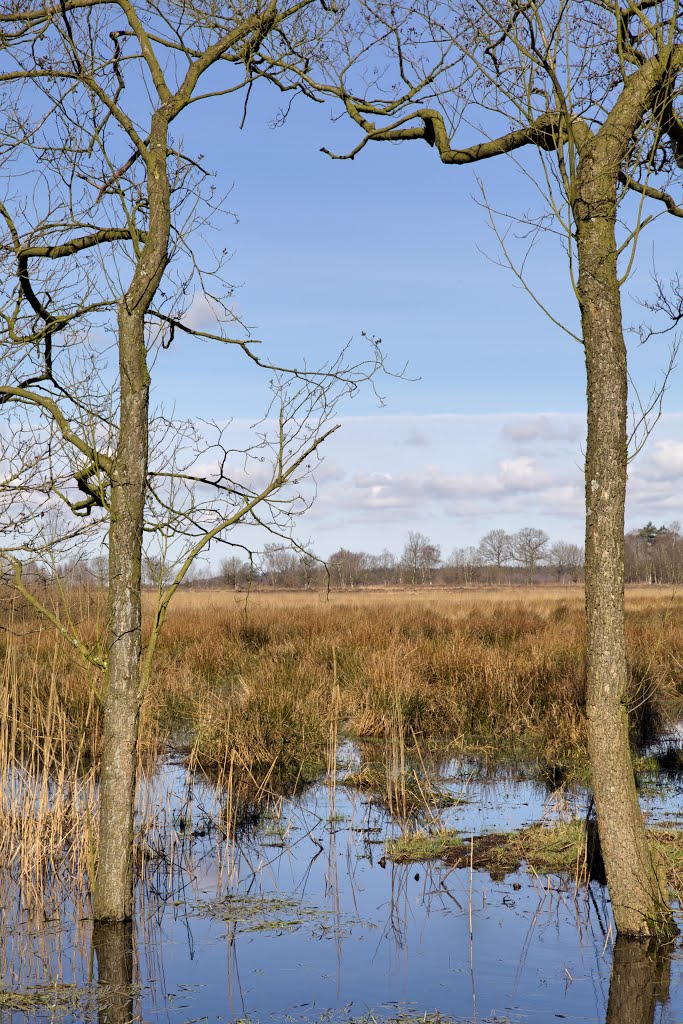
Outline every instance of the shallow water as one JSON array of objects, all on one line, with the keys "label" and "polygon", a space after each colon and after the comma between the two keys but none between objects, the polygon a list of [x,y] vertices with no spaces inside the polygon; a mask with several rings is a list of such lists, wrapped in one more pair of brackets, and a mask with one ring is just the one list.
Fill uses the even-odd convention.
[{"label": "shallow water", "polygon": [[[173,1024],[190,1021],[291,1021],[344,1020],[372,1014],[377,1018],[437,1010],[461,1020],[525,1022],[607,1021],[612,951],[609,907],[605,891],[596,883],[575,892],[573,884],[517,872],[495,882],[486,873],[433,865],[396,865],[383,859],[383,840],[396,829],[386,811],[355,790],[318,784],[297,798],[276,804],[266,818],[227,847],[206,824],[221,816],[220,796],[207,784],[187,779],[183,767],[171,764],[151,782],[147,800],[164,811],[160,825],[172,821],[185,836],[175,849],[175,869],[148,870],[134,930],[94,934],[67,903],[54,921],[35,922],[8,903],[3,911],[2,951],[6,990],[21,992],[49,980],[75,984],[77,989],[44,990],[45,1005],[0,1008],[1,1020],[99,1020],[119,1024],[132,1019]],[[537,784],[512,778],[477,780],[467,766],[452,764],[443,768],[444,788],[467,801],[439,813],[440,821],[467,834],[518,827],[568,810]],[[683,1021],[683,953],[678,946],[671,957],[669,986],[658,980],[658,1009],[636,1008],[628,1024]],[[644,797],[648,813],[659,818],[679,813],[683,803],[677,782],[668,791]],[[615,984],[609,1021],[614,1022]],[[572,799],[581,810],[580,793]]]}]

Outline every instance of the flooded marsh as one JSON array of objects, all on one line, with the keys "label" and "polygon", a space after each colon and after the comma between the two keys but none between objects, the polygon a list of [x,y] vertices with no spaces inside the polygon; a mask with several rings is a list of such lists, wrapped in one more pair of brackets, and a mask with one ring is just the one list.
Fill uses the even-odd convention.
[{"label": "flooded marsh", "polygon": [[[585,784],[579,594],[562,590],[520,602],[520,595],[333,595],[330,607],[315,595],[260,597],[247,611],[231,597],[184,595],[165,637],[155,684],[143,710],[136,836],[136,910],[133,925],[93,926],[89,889],[97,853],[99,719],[97,693],[46,630],[5,642],[0,807],[0,1021],[74,1022],[303,1021],[544,1022],[555,1019],[613,1024],[679,1024],[683,1017],[683,949],[679,940],[659,952],[615,941],[607,892],[589,857],[590,796]],[[678,672],[683,641],[677,596],[633,594],[630,598],[637,761],[641,803],[670,858],[670,881],[676,895],[683,869]],[[98,628],[94,607],[83,597],[82,618]]]},{"label": "flooded marsh", "polygon": [[[94,927],[58,877],[54,877],[51,917],[25,907],[12,887],[3,894],[1,1019],[9,1021],[166,1021],[298,1021],[417,1018],[436,1013],[448,1019],[506,1022],[612,1021],[608,1014],[613,948],[607,892],[598,881],[580,882],[569,872],[542,874],[521,863],[513,870],[493,873],[466,863],[398,863],[389,859],[387,845],[408,827],[391,816],[383,800],[329,780],[311,785],[299,796],[267,802],[256,820],[227,835],[225,793],[172,760],[149,780],[150,792],[141,797],[165,808],[165,824],[157,833],[156,857],[148,858],[139,879],[135,925]],[[477,778],[470,764],[444,763],[438,787],[453,794],[452,806],[414,818],[413,830],[457,832],[463,839],[497,829],[511,832],[539,822],[567,821],[586,811],[586,796],[579,790],[559,796],[538,783],[513,776]],[[683,952],[676,946],[667,953],[668,986],[657,982],[656,1016],[622,1018],[633,1024],[679,1021],[683,1012]],[[666,793],[654,789],[643,797],[653,823],[681,812],[683,788],[671,780]]]}]

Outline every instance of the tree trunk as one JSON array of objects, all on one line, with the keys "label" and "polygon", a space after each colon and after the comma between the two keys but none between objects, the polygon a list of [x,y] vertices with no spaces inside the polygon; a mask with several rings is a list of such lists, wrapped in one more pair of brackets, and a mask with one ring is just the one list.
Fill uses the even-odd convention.
[{"label": "tree trunk", "polygon": [[129,315],[122,300],[119,316],[119,350],[121,381],[120,428],[111,495],[111,520],[109,540],[109,611],[108,674],[103,716],[103,748],[101,764],[99,854],[94,893],[94,915],[98,921],[121,921],[131,918],[133,909],[133,856],[135,785],[140,694],[141,616],[141,553],[148,452],[148,418],[149,384],[144,337],[144,316]]},{"label": "tree trunk", "polygon": [[624,621],[624,516],[627,458],[627,369],[618,280],[615,232],[617,202],[616,177],[602,162],[599,148],[591,145],[582,157],[575,205],[579,268],[579,293],[587,374],[588,424],[586,455],[586,525],[587,703],[589,753],[598,826],[616,927],[620,934],[643,937],[670,932],[673,926],[665,879],[650,850],[636,792],[629,739],[626,647]]},{"label": "tree trunk", "polygon": [[149,210],[147,237],[128,290],[118,304],[118,342],[120,402],[118,441],[113,463],[110,502],[107,686],[103,712],[103,751],[101,760],[99,854],[94,887],[94,914],[96,921],[115,922],[131,919],[133,908],[133,857],[135,786],[139,714],[142,696],[140,667],[141,649],[141,562],[148,463],[149,409],[149,377],[145,333],[145,317],[167,266],[170,231],[170,191],[167,169],[168,111],[160,110],[153,115],[148,154],[146,158]]}]

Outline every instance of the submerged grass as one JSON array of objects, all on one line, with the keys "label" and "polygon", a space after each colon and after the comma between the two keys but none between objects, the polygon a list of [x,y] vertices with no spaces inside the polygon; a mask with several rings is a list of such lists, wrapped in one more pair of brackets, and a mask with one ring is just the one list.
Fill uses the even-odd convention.
[{"label": "submerged grass", "polygon": [[307,904],[300,900],[277,896],[231,894],[209,901],[193,901],[188,906],[189,911],[199,917],[206,917],[237,925],[238,930],[250,932],[261,931],[291,931],[305,925],[311,926],[328,922],[330,915],[329,911]]},{"label": "submerged grass", "polygon": [[20,990],[10,990],[0,987],[0,1012],[13,1012],[27,1014],[40,1012],[61,1013],[77,1011],[82,1008],[84,1001],[92,1001],[93,995],[92,990],[83,988],[76,985],[59,982],[50,983]]}]

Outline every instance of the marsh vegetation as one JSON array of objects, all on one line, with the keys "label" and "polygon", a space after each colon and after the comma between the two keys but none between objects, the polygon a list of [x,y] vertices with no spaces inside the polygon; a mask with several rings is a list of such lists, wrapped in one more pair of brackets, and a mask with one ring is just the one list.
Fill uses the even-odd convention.
[{"label": "marsh vegetation", "polygon": [[[135,847],[137,923],[116,945],[91,925],[91,882],[96,866],[102,697],[76,653],[13,597],[4,605],[0,813],[4,986],[0,993],[0,1014],[15,1019],[87,1020],[112,998],[105,977],[118,974],[125,997],[106,1011],[111,1021],[149,1017],[154,1000],[180,1022],[184,1001],[153,993],[154,958],[167,965],[166,936],[176,934],[169,949],[182,960],[198,946],[210,963],[218,928],[251,957],[263,955],[274,989],[268,1000],[250,986],[240,995],[246,1013],[292,1013],[296,1019],[314,1019],[273,962],[270,944],[311,957],[311,942],[323,942],[320,1005],[339,1013],[349,991],[355,1019],[361,998],[381,1019],[410,1012],[453,1014],[453,998],[437,996],[448,974],[439,950],[445,926],[474,928],[491,901],[509,917],[514,905],[527,923],[535,901],[562,922],[557,956],[570,955],[575,927],[585,949],[600,946],[602,985],[609,969],[610,922],[590,813],[585,735],[584,630],[580,589],[566,588],[281,594],[180,593],[160,642],[154,678],[142,709]],[[683,854],[678,825],[678,751],[675,727],[681,716],[682,597],[644,587],[627,595],[633,742],[644,804],[652,807],[651,834],[666,861],[673,894],[680,892]],[[374,935],[408,958],[434,956],[441,966],[389,998],[396,968],[380,967],[381,985],[366,970],[357,984],[348,982],[363,943]],[[101,625],[97,590],[71,592],[70,613],[94,645]],[[186,1004],[217,1012],[215,987],[194,990],[187,974]],[[518,1016],[494,1019],[534,1020],[534,982],[526,979]],[[333,998],[325,982],[331,944],[338,951],[339,995]],[[427,931],[418,941],[412,917]],[[92,955],[100,966],[96,985]]]}]

